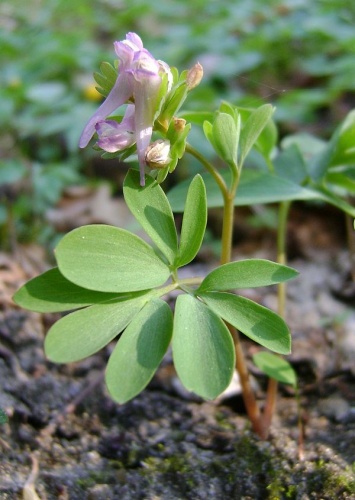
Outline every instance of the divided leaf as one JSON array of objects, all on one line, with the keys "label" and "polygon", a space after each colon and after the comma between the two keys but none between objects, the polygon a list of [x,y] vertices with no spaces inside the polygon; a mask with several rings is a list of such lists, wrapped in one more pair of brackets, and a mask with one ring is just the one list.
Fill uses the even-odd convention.
[{"label": "divided leaf", "polygon": [[317,193],[319,199],[331,204],[344,212],[352,217],[355,217],[355,207],[344,199],[339,196],[328,189],[324,186],[320,185],[313,188],[314,192]]},{"label": "divided leaf", "polygon": [[13,298],[14,302],[25,309],[43,313],[52,312],[58,312],[82,308],[95,303],[104,302],[119,296],[117,293],[107,293],[90,290],[80,287],[67,280],[56,267],[39,276],[32,279],[20,288],[15,294]]},{"label": "divided leaf", "polygon": [[143,188],[139,183],[139,172],[134,170],[130,170],[125,178],[123,190],[125,200],[130,210],[146,232],[168,260],[171,265],[174,261],[177,253],[177,235],[173,216],[170,205],[164,192],[158,183],[150,177],[146,177],[146,184]]},{"label": "divided leaf", "polygon": [[208,134],[212,140],[212,144],[218,155],[231,167],[236,167],[238,161],[237,157],[240,128],[240,119],[238,116],[237,123],[231,115],[227,113],[219,112],[214,121],[212,127],[212,135]]},{"label": "divided leaf", "polygon": [[170,307],[163,301],[158,298],[147,303],[139,313],[132,321],[123,333],[110,357],[106,371],[106,383],[111,396],[116,401],[122,404],[133,398],[145,388],[153,376],[162,360],[171,340],[173,325],[172,313]]},{"label": "divided leaf", "polygon": [[45,339],[45,351],[48,358],[52,361],[58,363],[65,363],[77,361],[85,358],[95,353],[105,346],[119,334],[135,316],[143,306],[148,298],[147,294],[141,293],[134,298],[127,300],[117,300],[104,304],[97,304],[81,310],[72,313],[62,318],[51,327]]},{"label": "divided leaf", "polygon": [[[278,141],[278,130],[276,125],[273,120],[269,119],[255,142],[254,147],[263,157],[269,161],[276,146]],[[254,111],[252,108],[247,108],[238,106],[237,110],[240,114],[242,123],[246,123],[249,117]]]},{"label": "divided leaf", "polygon": [[263,373],[279,382],[291,385],[295,388],[297,387],[297,376],[294,370],[288,361],[278,356],[268,352],[261,351],[253,355],[253,362]]},{"label": "divided leaf", "polygon": [[177,298],[175,310],[173,340],[172,344],[174,364],[179,377],[186,388],[191,391],[206,399],[214,399],[225,390],[231,380],[235,364],[235,354],[233,341],[230,333],[223,321],[210,309],[199,300],[189,295],[181,295]]},{"label": "divided leaf", "polygon": [[[263,203],[276,203],[282,201],[302,200],[319,199],[320,197],[314,190],[306,188],[287,179],[279,176],[262,171],[257,171],[246,169],[242,169],[237,195],[234,202],[235,206],[244,206]],[[201,174],[206,186],[208,208],[223,207],[223,197],[219,188],[212,177],[208,174]],[[169,201],[174,212],[182,212],[190,180],[182,182],[169,191],[168,196]],[[230,181],[230,171],[221,169],[220,173],[229,185]]]},{"label": "divided leaf", "polygon": [[231,290],[239,288],[251,288],[271,285],[286,281],[297,276],[298,272],[292,268],[264,259],[248,259],[246,260],[233,262],[222,265],[215,269],[207,275],[200,285],[196,292],[197,293],[209,291],[222,291]]},{"label": "divided leaf", "polygon": [[105,98],[109,94],[113,87],[117,79],[117,70],[111,64],[107,62],[103,62],[100,66],[100,72],[95,72],[94,75],[95,80],[99,86],[97,89]]},{"label": "divided leaf", "polygon": [[192,261],[197,254],[202,244],[207,222],[207,203],[205,187],[201,175],[195,176],[190,185],[187,195],[182,224],[181,233],[178,256],[176,263],[177,267],[181,267]]},{"label": "divided leaf", "polygon": [[168,278],[170,274],[169,268],[155,253],[152,247],[137,236],[123,229],[105,225],[92,225],[81,227],[70,232],[59,243],[55,251],[57,261],[60,272],[70,281],[81,287],[104,292],[127,292],[147,289],[162,285]]},{"label": "divided leaf", "polygon": [[353,165],[355,161],[354,134],[355,134],[355,110],[352,110],[345,118],[338,128],[334,132],[330,140],[322,151],[312,159],[309,166],[312,178],[317,182],[320,182],[326,174],[329,167],[337,165]]},{"label": "divided leaf", "polygon": [[263,346],[271,350],[280,354],[289,354],[291,349],[291,336],[288,327],[282,318],[272,311],[246,298],[232,294],[223,292],[206,292],[199,295],[205,302],[212,311],[253,340]]},{"label": "divided leaf", "polygon": [[240,164],[242,165],[246,157],[257,140],[262,131],[271,117],[274,111],[273,106],[269,104],[265,104],[252,112],[241,131],[240,136]]},{"label": "divided leaf", "polygon": [[279,153],[274,160],[274,165],[275,173],[281,177],[292,181],[299,185],[301,185],[307,178],[308,174],[307,167],[305,161],[297,144],[291,144]]}]

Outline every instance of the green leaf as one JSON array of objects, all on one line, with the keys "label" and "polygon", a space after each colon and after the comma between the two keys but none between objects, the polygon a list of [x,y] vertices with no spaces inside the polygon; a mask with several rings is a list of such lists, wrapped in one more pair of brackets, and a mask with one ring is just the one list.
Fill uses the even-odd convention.
[{"label": "green leaf", "polygon": [[190,295],[181,295],[177,298],[175,310],[173,340],[172,346],[174,363],[179,377],[186,388],[191,391],[206,399],[214,399],[225,390],[231,380],[235,364],[234,344],[230,333],[223,321],[204,304]]},{"label": "green leaf", "polygon": [[352,217],[355,217],[355,207],[335,194],[324,186],[317,186],[312,189],[317,194],[317,198],[321,200],[331,204],[346,213]]},{"label": "green leaf", "polygon": [[296,144],[292,144],[279,153],[273,162],[276,174],[282,177],[294,182],[300,186],[306,179],[308,175],[306,164],[299,148]]},{"label": "green leaf", "polygon": [[[181,130],[178,126],[177,128],[174,120],[172,120],[170,124],[169,128],[166,134],[166,138],[170,141],[171,146],[170,153],[171,161],[168,165],[168,170],[170,173],[173,172],[177,165],[179,159],[181,159],[185,152],[186,146],[187,137],[191,129],[191,124],[186,124]],[[160,179],[159,172],[157,178],[157,182],[160,183]]]},{"label": "green leaf", "polygon": [[291,338],[289,330],[286,324],[282,318],[272,311],[246,298],[229,293],[223,292],[207,292],[198,294],[213,312],[247,336],[259,344],[271,350],[280,354],[289,354],[291,347]]},{"label": "green leaf", "polygon": [[[303,200],[318,199],[319,195],[313,190],[301,186],[289,180],[273,174],[246,169],[243,169],[236,197],[234,202],[235,206],[242,206],[266,203],[276,203],[282,201]],[[223,207],[223,198],[219,188],[212,177],[208,174],[201,174],[205,183],[207,195],[208,208]],[[184,207],[184,203],[190,180],[181,183],[168,192],[168,198],[174,212],[182,212]],[[220,171],[228,186],[230,182],[229,171]]]},{"label": "green leaf", "polygon": [[186,83],[187,82],[180,82],[176,87],[171,90],[168,97],[164,103],[160,114],[158,118],[160,122],[168,121],[168,123],[171,119],[178,111],[182,105],[186,98],[188,93],[188,89]]},{"label": "green leaf", "polygon": [[240,288],[251,288],[271,285],[286,281],[297,276],[298,272],[291,268],[268,260],[260,259],[248,259],[246,260],[238,261],[225,264],[218,267],[208,274],[202,282],[196,292],[197,293],[209,291],[222,291]]},{"label": "green leaf", "polygon": [[25,177],[29,173],[23,161],[12,159],[2,159],[0,162],[0,186],[1,186],[18,182]]},{"label": "green leaf", "polygon": [[203,125],[205,121],[212,122],[214,116],[214,112],[202,111],[185,111],[178,115],[183,118],[187,121],[198,125],[203,126]]},{"label": "green leaf", "polygon": [[143,290],[161,285],[166,281],[170,273],[168,268],[157,256],[152,248],[139,237],[123,229],[105,225],[88,225],[74,230],[64,236],[56,248],[55,253],[60,272],[70,281],[79,286],[93,290],[105,292],[126,292]]},{"label": "green leaf", "polygon": [[268,352],[261,351],[253,355],[253,361],[256,366],[265,374],[279,382],[291,385],[295,388],[297,387],[297,376],[294,370],[288,361],[278,356]]},{"label": "green leaf", "polygon": [[192,261],[197,254],[201,246],[206,227],[207,219],[207,208],[206,191],[201,175],[196,175],[190,185],[187,196],[182,224],[178,257],[176,264],[178,268],[185,265]]},{"label": "green leaf", "polygon": [[[352,195],[355,195],[355,178],[352,178],[345,173],[347,172],[334,172],[328,171],[326,178],[326,183],[333,187],[340,188],[346,191]],[[352,168],[353,172],[355,169]]]},{"label": "green leaf", "polygon": [[103,62],[100,66],[100,72],[94,72],[94,78],[96,82],[97,82],[99,86],[98,90],[105,98],[109,94],[113,87],[117,79],[117,71],[111,64],[107,62]]},{"label": "green leaf", "polygon": [[269,104],[265,104],[253,111],[247,120],[241,131],[240,136],[240,166],[244,161],[249,152],[256,142],[259,136],[274,112],[273,106]]},{"label": "green leaf", "polygon": [[163,301],[158,298],[147,303],[124,331],[109,359],[106,371],[106,383],[111,397],[116,401],[122,404],[133,398],[143,390],[152,378],[162,360],[171,340],[173,325],[172,313],[170,307]]},{"label": "green leaf", "polygon": [[341,124],[335,131],[324,149],[319,154],[314,157],[310,163],[310,172],[314,180],[318,182],[324,177],[327,171],[330,166],[341,165],[354,164],[355,160],[355,149],[354,145],[355,129],[355,109],[349,113]]},{"label": "green leaf", "polygon": [[213,145],[213,126],[211,122],[207,121],[206,120],[203,124],[203,131],[208,141]]},{"label": "green leaf", "polygon": [[284,150],[288,149],[291,147],[296,146],[299,150],[304,161],[306,162],[322,151],[323,151],[326,145],[325,141],[311,134],[304,132],[300,132],[285,136],[281,141],[281,148]]},{"label": "green leaf", "polygon": [[136,315],[148,299],[147,293],[144,294],[140,293],[133,298],[128,300],[117,300],[104,304],[97,304],[81,310],[72,313],[62,318],[51,327],[45,339],[45,353],[50,360],[57,363],[67,363],[77,361],[85,358],[100,350],[118,335]]},{"label": "green leaf", "polygon": [[340,126],[337,136],[337,142],[336,147],[331,163],[332,166],[339,165],[350,165],[355,166],[355,110],[351,110],[348,114]]},{"label": "green leaf", "polygon": [[[263,157],[269,160],[274,149],[277,144],[278,136],[278,131],[276,126],[273,120],[268,120],[265,126],[261,132],[255,143],[254,147],[263,155]],[[239,107],[239,105],[237,109],[240,115],[242,123],[246,122],[248,118],[254,109]]]},{"label": "green leaf", "polygon": [[212,135],[209,134],[212,145],[217,153],[229,166],[234,167],[237,165],[237,155],[239,138],[240,128],[240,118],[237,125],[233,117],[229,114],[221,112],[217,114],[212,126]]},{"label": "green leaf", "polygon": [[116,82],[117,78],[117,69],[113,67],[113,65],[107,62],[102,62],[100,66],[100,70],[104,76],[114,84]]},{"label": "green leaf", "polygon": [[130,170],[125,179],[123,188],[125,200],[132,213],[152,240],[166,257],[171,265],[174,261],[177,254],[177,235],[173,216],[170,205],[165,194],[159,184],[150,177],[146,177],[146,184],[143,188],[139,183],[139,172],[134,170]]},{"label": "green leaf", "polygon": [[309,168],[310,174],[312,178],[315,182],[320,182],[326,173],[329,166],[330,166],[332,157],[336,148],[337,136],[333,135],[331,139],[324,149],[312,158],[309,163]]},{"label": "green leaf", "polygon": [[67,311],[84,307],[96,303],[104,302],[116,297],[118,293],[108,293],[93,291],[77,286],[69,281],[59,272],[58,268],[54,268],[32,279],[20,288],[15,294],[13,299],[16,304],[26,309],[42,313]]},{"label": "green leaf", "polygon": [[[260,203],[277,203],[281,201],[306,200],[319,200],[324,201],[338,207],[345,212],[354,217],[355,210],[350,204],[341,199],[324,187],[312,185],[308,187],[304,187],[283,177],[268,173],[254,170],[243,169],[241,175],[238,191],[234,201],[235,206],[253,205]],[[208,209],[209,208],[223,207],[223,198],[219,188],[212,177],[208,174],[201,174],[206,187]],[[176,212],[183,212],[185,199],[189,184],[188,179],[174,187],[168,194],[168,198],[173,211]],[[227,184],[230,182],[229,171],[220,171]]]}]

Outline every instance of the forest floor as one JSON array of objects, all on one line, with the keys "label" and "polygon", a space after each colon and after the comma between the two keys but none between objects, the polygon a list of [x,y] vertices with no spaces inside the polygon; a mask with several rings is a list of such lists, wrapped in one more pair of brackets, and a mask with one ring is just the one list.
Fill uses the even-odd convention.
[{"label": "forest floor", "polygon": [[[343,216],[338,213],[327,214],[296,207],[291,214],[290,231],[290,265],[300,271],[300,276],[288,284],[287,320],[293,335],[293,350],[289,359],[298,374],[300,393],[300,409],[293,390],[285,386],[280,386],[277,409],[269,439],[261,441],[251,431],[237,383],[230,394],[214,402],[206,402],[183,391],[176,377],[169,354],[146,390],[126,405],[118,405],[109,398],[103,379],[104,370],[112,345],[89,359],[69,365],[56,365],[45,359],[43,341],[46,332],[57,316],[32,313],[20,309],[11,302],[12,293],[30,276],[28,263],[39,249],[22,248],[18,255],[0,254],[0,407],[7,413],[8,421],[0,426],[0,499],[138,500],[259,499],[355,499],[355,296],[353,284],[348,280],[351,266],[343,229]],[[236,241],[234,252],[235,259],[255,257],[275,260],[272,234],[246,228],[244,237]],[[245,295],[270,308],[276,308],[276,288],[245,290]],[[253,368],[252,381],[262,405],[266,380]],[[213,258],[206,251],[206,259],[189,267],[192,274],[206,271],[214,265]],[[249,360],[257,347],[245,338],[244,347]]]}]

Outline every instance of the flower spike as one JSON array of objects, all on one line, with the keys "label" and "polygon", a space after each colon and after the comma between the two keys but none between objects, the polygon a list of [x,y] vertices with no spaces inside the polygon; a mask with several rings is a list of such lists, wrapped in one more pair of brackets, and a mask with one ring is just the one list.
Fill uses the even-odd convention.
[{"label": "flower spike", "polygon": [[[138,158],[140,167],[140,185],[145,186],[145,178],[144,171],[146,164],[145,156],[146,150],[150,143],[153,130],[154,121],[159,110],[160,102],[164,96],[161,96],[162,74],[168,74],[167,93],[171,84],[170,69],[166,63],[156,60],[143,46],[142,40],[136,33],[128,33],[125,40],[113,43],[119,62],[118,75],[115,84],[106,99],[86,124],[79,141],[80,148],[86,147],[96,130],[99,138],[96,144],[102,149],[109,152],[121,151],[136,142]],[[128,105],[125,115],[121,123],[106,118],[122,105],[129,102],[135,103]]]}]

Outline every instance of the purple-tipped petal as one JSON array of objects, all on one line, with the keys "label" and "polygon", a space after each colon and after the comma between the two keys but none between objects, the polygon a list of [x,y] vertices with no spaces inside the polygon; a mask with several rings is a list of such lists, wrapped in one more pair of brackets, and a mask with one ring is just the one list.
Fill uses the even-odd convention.
[{"label": "purple-tipped petal", "polygon": [[142,50],[135,52],[132,62],[131,69],[132,72],[143,70],[148,74],[154,75],[158,75],[159,73],[160,66],[157,60],[155,60],[153,56],[146,49],[142,49]]},{"label": "purple-tipped petal", "polygon": [[128,33],[125,40],[117,42],[114,42],[114,47],[117,55],[120,61],[120,69],[125,69],[131,65],[132,61],[135,53],[143,49],[143,45],[142,41],[139,36],[134,33]]},{"label": "purple-tipped petal", "polygon": [[128,44],[130,44],[133,46],[134,50],[138,50],[143,49],[143,43],[141,39],[137,34],[133,32],[129,32],[126,36],[126,41],[124,41]]},{"label": "purple-tipped petal", "polygon": [[135,131],[135,122],[134,117],[135,109],[134,105],[129,105],[121,122],[119,123],[113,120],[107,120],[98,122],[95,127],[99,138],[96,144],[102,149],[111,153],[122,150],[130,146],[136,142]]},{"label": "purple-tipped petal", "polygon": [[145,156],[146,150],[150,143],[153,129],[153,124],[157,106],[157,96],[158,96],[161,83],[161,79],[159,75],[149,75],[143,70],[139,70],[134,73],[135,82],[134,83],[135,111],[135,125],[136,133],[137,151],[140,168],[141,185],[144,186],[145,182],[144,175],[144,170],[146,165]]},{"label": "purple-tipped petal", "polygon": [[95,127],[97,123],[106,119],[106,117],[113,113],[116,109],[126,102],[132,95],[132,90],[130,82],[130,78],[125,74],[119,75],[114,86],[104,102],[101,105],[93,116],[88,121],[83,131],[79,140],[79,147],[82,148],[86,147],[95,132]]},{"label": "purple-tipped petal", "polygon": [[116,54],[117,55],[120,62],[119,65],[119,72],[123,71],[131,66],[133,60],[134,54],[135,53],[133,49],[125,43],[123,42],[114,42],[114,46]]}]

